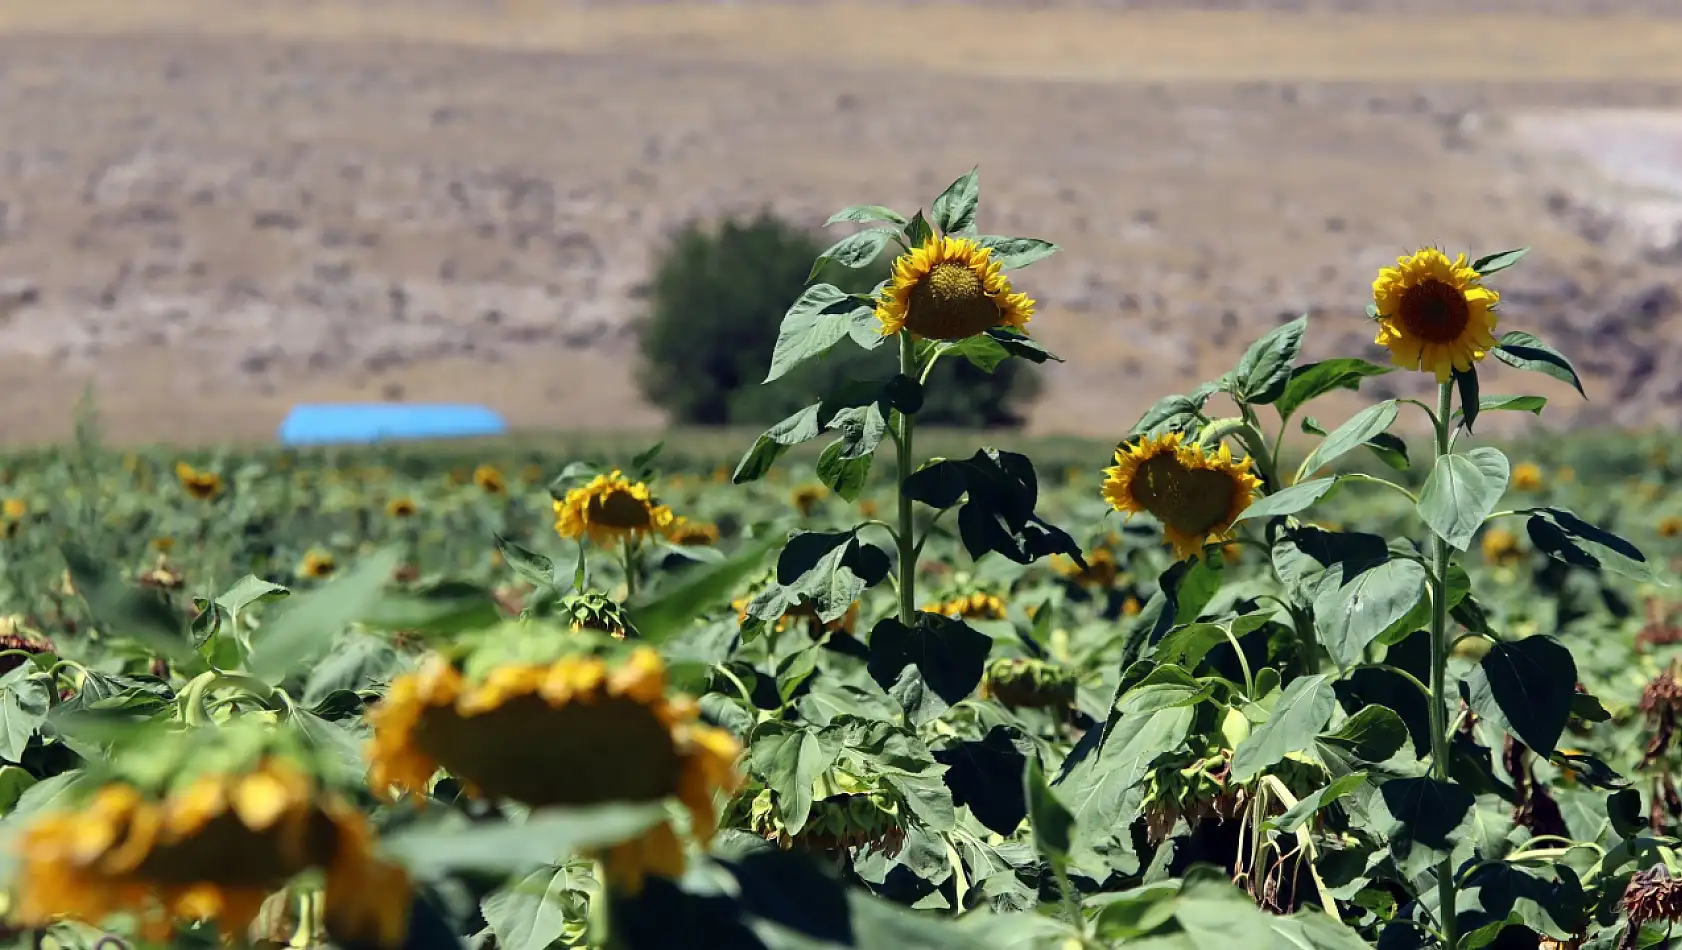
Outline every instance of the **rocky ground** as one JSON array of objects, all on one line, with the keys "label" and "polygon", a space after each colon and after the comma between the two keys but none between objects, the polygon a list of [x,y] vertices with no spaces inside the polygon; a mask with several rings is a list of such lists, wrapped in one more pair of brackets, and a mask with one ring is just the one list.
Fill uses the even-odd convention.
[{"label": "rocky ground", "polygon": [[[1682,24],[1671,3],[1215,0],[1200,4],[1036,2],[571,4],[531,0],[246,0],[0,0],[0,438],[12,443],[64,437],[75,398],[91,378],[115,439],[267,438],[291,403],[344,398],[485,401],[523,427],[636,427],[660,424],[631,383],[639,287],[666,232],[683,221],[770,208],[813,223],[854,201],[916,207],[973,163],[983,168],[983,230],[1047,237],[1066,249],[1020,278],[1041,305],[1032,330],[1070,361],[1054,369],[1032,423],[1037,430],[1115,435],[1156,397],[1220,372],[1257,332],[1304,311],[1313,314],[1312,356],[1370,350],[1362,309],[1374,270],[1421,242],[1480,252],[1530,243],[1533,257],[1499,278],[1506,324],[1538,332],[1579,360],[1592,401],[1558,399],[1560,423],[1682,424],[1682,58]],[[1508,374],[1484,385],[1491,393],[1533,383]],[[1621,18],[1565,16],[1616,7]]]}]

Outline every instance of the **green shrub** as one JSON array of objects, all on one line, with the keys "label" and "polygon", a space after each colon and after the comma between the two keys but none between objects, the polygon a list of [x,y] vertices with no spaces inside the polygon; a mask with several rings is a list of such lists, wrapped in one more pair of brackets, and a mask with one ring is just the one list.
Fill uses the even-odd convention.
[{"label": "green shrub", "polygon": [[[897,350],[890,344],[866,352],[845,339],[811,371],[761,386],[784,312],[806,287],[811,261],[825,249],[819,238],[763,212],[751,221],[727,220],[711,232],[693,223],[678,232],[658,260],[650,288],[649,309],[639,327],[642,359],[638,380],[645,396],[679,424],[766,426],[821,398],[844,379],[885,379],[897,371]],[[1023,409],[1038,391],[1039,379],[1023,361],[1009,360],[991,375],[960,359],[938,363],[919,420],[922,424],[968,428],[1018,427]],[[838,267],[818,277],[850,292],[867,292],[888,274],[887,256],[870,267],[854,270]]]}]

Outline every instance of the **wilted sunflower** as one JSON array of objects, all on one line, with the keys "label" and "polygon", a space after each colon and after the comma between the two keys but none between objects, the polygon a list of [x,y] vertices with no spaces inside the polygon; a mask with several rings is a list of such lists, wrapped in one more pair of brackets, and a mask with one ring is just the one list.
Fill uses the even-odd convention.
[{"label": "wilted sunflower", "polygon": [[1116,449],[1115,466],[1104,470],[1103,497],[1114,509],[1132,515],[1146,511],[1163,523],[1165,536],[1180,560],[1201,556],[1205,542],[1212,537],[1225,538],[1240,514],[1248,507],[1261,482],[1250,473],[1251,459],[1235,461],[1224,443],[1217,452],[1208,452],[1199,444],[1185,445],[1181,433],[1147,437],[1133,445]]},{"label": "wilted sunflower", "polygon": [[386,512],[389,517],[401,519],[409,518],[415,514],[419,508],[413,499],[406,497],[399,497],[390,500],[386,506]]},{"label": "wilted sunflower", "polygon": [[882,335],[889,336],[907,328],[919,336],[936,340],[959,341],[1004,324],[1024,331],[1034,312],[1034,302],[1024,294],[1015,293],[998,260],[992,258],[992,251],[967,238],[941,236],[899,256],[894,262],[891,283],[884,289],[875,311]]},{"label": "wilted sunflower", "polygon": [[1398,259],[1396,266],[1383,268],[1372,285],[1379,329],[1375,342],[1390,349],[1392,362],[1400,368],[1434,372],[1440,384],[1450,381],[1454,370],[1467,371],[1497,344],[1492,332],[1497,320],[1494,310],[1500,295],[1478,284],[1482,276],[1469,265],[1463,253],[1452,261],[1439,249],[1427,248]]},{"label": "wilted sunflower", "polygon": [[611,474],[599,475],[586,485],[568,492],[562,500],[554,502],[557,534],[568,539],[586,538],[599,546],[606,547],[622,539],[640,540],[652,531],[665,531],[673,524],[674,516],[669,507],[657,504],[646,485],[626,479],[620,471],[614,470]]},{"label": "wilted sunflower", "polygon": [[692,522],[685,518],[677,517],[667,533],[670,541],[674,544],[682,546],[705,546],[713,544],[719,540],[720,534],[718,527],[711,523]]},{"label": "wilted sunflower", "polygon": [[922,608],[923,612],[939,614],[956,619],[1000,620],[1005,618],[1007,609],[1004,601],[996,595],[977,592],[969,595],[956,597],[947,601],[928,605]]},{"label": "wilted sunflower", "polygon": [[165,940],[175,919],[216,921],[227,934],[244,934],[266,898],[305,870],[325,870],[325,918],[337,937],[395,946],[403,941],[411,896],[405,872],[374,857],[372,833],[363,815],[289,759],[271,755],[229,771],[202,769],[168,778],[157,788],[117,779],[72,787],[72,802],[36,817],[22,831],[18,848],[23,867],[16,883],[14,915],[24,926],[41,927],[63,917],[95,924],[116,913],[135,914],[150,939]]},{"label": "wilted sunflower", "polygon": [[500,495],[506,493],[506,482],[502,473],[496,467],[486,464],[482,464],[475,469],[472,476],[473,483],[487,494]]},{"label": "wilted sunflower", "polygon": [[[651,802],[676,797],[689,813],[693,835],[705,845],[716,832],[715,792],[737,787],[734,765],[740,747],[728,732],[698,723],[698,706],[686,698],[667,700],[665,664],[655,649],[637,648],[616,668],[597,656],[565,655],[551,663],[504,663],[490,666],[476,682],[464,676],[452,661],[440,655],[429,656],[419,671],[398,678],[369,717],[373,728],[371,781],[377,790],[396,788],[424,794],[434,773],[442,766],[473,794],[515,801],[532,807],[577,806],[613,802]],[[611,847],[602,856],[611,886],[630,893],[640,890],[645,873],[674,878],[684,871],[684,852],[670,823],[661,822],[636,839]]]},{"label": "wilted sunflower", "polygon": [[307,553],[299,565],[298,574],[306,578],[317,579],[325,578],[333,574],[336,569],[336,560],[330,552],[312,551]]},{"label": "wilted sunflower", "polygon": [[1511,487],[1515,490],[1525,492],[1532,492],[1537,491],[1544,487],[1545,482],[1542,470],[1537,464],[1528,461],[1519,463],[1513,467],[1510,480]]},{"label": "wilted sunflower", "polygon": [[222,478],[214,472],[198,470],[184,461],[176,464],[175,472],[178,480],[183,488],[191,497],[202,500],[209,500],[221,493],[223,486]]}]

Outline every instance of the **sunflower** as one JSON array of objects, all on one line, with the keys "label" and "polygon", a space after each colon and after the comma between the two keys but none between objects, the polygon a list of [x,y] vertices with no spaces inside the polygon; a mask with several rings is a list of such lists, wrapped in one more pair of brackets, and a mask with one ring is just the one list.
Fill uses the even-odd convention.
[{"label": "sunflower", "polygon": [[667,532],[670,542],[682,546],[705,546],[714,544],[719,540],[720,532],[716,524],[692,522],[685,518],[677,517]]},{"label": "sunflower", "polygon": [[1396,266],[1382,269],[1372,285],[1379,330],[1375,342],[1390,349],[1392,362],[1400,368],[1434,372],[1439,383],[1447,383],[1455,370],[1468,371],[1496,345],[1493,333],[1497,320],[1494,310],[1500,295],[1478,284],[1482,276],[1467,263],[1464,253],[1452,261],[1442,251],[1430,247],[1398,259]]},{"label": "sunflower", "polygon": [[312,551],[306,554],[298,568],[298,574],[303,577],[314,579],[323,579],[334,573],[336,569],[336,560],[330,552]]},{"label": "sunflower", "polygon": [[1108,588],[1114,585],[1119,575],[1119,566],[1113,553],[1107,548],[1099,548],[1084,555],[1086,565],[1084,569],[1073,559],[1064,555],[1056,555],[1052,560],[1052,567],[1060,575],[1079,586],[1095,588]]},{"label": "sunflower", "polygon": [[506,481],[502,473],[496,467],[486,464],[481,464],[475,469],[472,475],[472,480],[474,484],[487,494],[500,495],[506,493]]},{"label": "sunflower", "polygon": [[16,521],[23,519],[27,513],[27,505],[23,499],[12,497],[0,502],[0,516],[7,520]]},{"label": "sunflower", "polygon": [[1235,461],[1224,443],[1217,452],[1207,452],[1201,444],[1184,445],[1182,433],[1147,437],[1133,445],[1116,449],[1115,466],[1104,470],[1103,497],[1115,509],[1131,515],[1146,511],[1163,523],[1165,536],[1180,559],[1199,557],[1209,537],[1225,538],[1261,483],[1250,471],[1251,459]]},{"label": "sunflower", "polygon": [[[741,749],[730,733],[698,723],[698,706],[686,698],[667,700],[665,664],[656,650],[641,646],[616,667],[597,656],[566,654],[550,663],[503,662],[489,665],[475,681],[443,655],[430,655],[418,671],[398,678],[370,716],[373,731],[371,780],[375,788],[425,793],[435,772],[442,766],[473,794],[538,807],[678,799],[689,814],[692,833],[704,846],[718,830],[714,793],[737,788],[734,762]],[[611,885],[628,893],[639,891],[645,874],[676,878],[684,869],[684,852],[671,825],[661,822],[636,839],[610,847],[601,855]]]},{"label": "sunflower", "polygon": [[1139,615],[1142,609],[1141,603],[1137,597],[1132,595],[1127,595],[1122,603],[1121,612],[1124,616],[1131,617],[1135,617]]},{"label": "sunflower", "polygon": [[221,493],[223,486],[222,478],[214,472],[198,470],[184,461],[177,463],[175,470],[178,481],[190,497],[201,500],[209,500]]},{"label": "sunflower", "polygon": [[809,517],[816,509],[819,503],[827,497],[829,493],[827,488],[820,484],[806,484],[798,487],[791,493],[790,498],[792,504],[803,517]]},{"label": "sunflower", "polygon": [[1512,531],[1499,527],[1492,527],[1485,532],[1479,543],[1484,560],[1491,565],[1500,566],[1507,566],[1515,564],[1522,560],[1524,552],[1516,536]]},{"label": "sunflower", "polygon": [[899,256],[894,262],[891,281],[879,300],[875,311],[883,337],[907,329],[922,337],[939,340],[962,340],[1003,324],[1023,331],[1034,313],[1034,302],[1024,294],[1016,293],[990,250],[967,238],[941,236]]},{"label": "sunflower", "polygon": [[406,497],[399,497],[390,500],[387,504],[385,509],[388,516],[397,519],[405,519],[413,516],[418,510],[418,506],[413,499]]},{"label": "sunflower", "polygon": [[860,500],[857,504],[857,509],[860,516],[867,520],[876,518],[879,513],[880,507],[876,500],[865,498]]},{"label": "sunflower", "polygon": [[966,596],[960,596],[944,602],[928,605],[922,608],[922,612],[939,614],[956,619],[1000,620],[1006,617],[1006,603],[999,597],[992,594],[977,592]]},{"label": "sunflower", "polygon": [[[832,620],[820,623],[817,605],[809,599],[803,598],[797,603],[788,609],[778,618],[773,626],[774,632],[783,633],[796,623],[803,623],[809,635],[815,638],[826,632],[832,633],[851,634],[855,631],[861,606],[857,600],[851,603],[842,615]],[[737,613],[739,623],[746,623],[749,618],[748,609],[749,601],[743,597],[732,604]]]},{"label": "sunflower", "polygon": [[656,503],[646,485],[626,479],[620,471],[614,470],[611,474],[598,476],[586,485],[568,492],[564,498],[554,503],[557,534],[573,539],[586,538],[604,548],[621,539],[642,540],[650,531],[667,531],[675,520],[670,508]]},{"label": "sunflower", "polygon": [[1514,490],[1525,492],[1533,492],[1541,490],[1545,484],[1543,472],[1537,464],[1528,461],[1517,464],[1512,468],[1510,483]]},{"label": "sunflower", "polygon": [[150,540],[149,545],[153,550],[159,553],[168,553],[173,550],[175,543],[175,539],[168,536],[155,536]]},{"label": "sunflower", "polygon": [[22,830],[18,850],[23,865],[15,889],[14,917],[25,926],[42,927],[64,917],[95,924],[118,912],[136,915],[148,937],[160,941],[168,937],[174,919],[215,920],[227,934],[242,934],[254,920],[267,897],[304,871],[325,870],[325,917],[336,936],[398,946],[406,929],[411,895],[405,873],[373,856],[373,835],[363,815],[285,756],[267,755],[236,769],[185,772],[157,789],[117,778],[87,787],[73,786],[73,802],[37,816]]},{"label": "sunflower", "polygon": [[1657,525],[1657,532],[1659,536],[1668,539],[1682,536],[1682,516],[1669,516],[1660,520]]}]

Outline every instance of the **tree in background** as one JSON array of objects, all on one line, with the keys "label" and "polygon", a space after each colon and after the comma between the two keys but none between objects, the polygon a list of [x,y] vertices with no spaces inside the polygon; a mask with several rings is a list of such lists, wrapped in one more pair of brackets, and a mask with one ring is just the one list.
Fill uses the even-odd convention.
[{"label": "tree in background", "polygon": [[[777,421],[831,392],[844,379],[886,379],[898,371],[895,350],[890,345],[866,352],[844,340],[810,372],[762,386],[783,314],[807,286],[811,262],[827,246],[813,235],[764,212],[750,221],[726,220],[711,232],[692,222],[677,233],[658,260],[649,293],[649,309],[640,323],[641,365],[638,376],[643,394],[679,424],[763,426]],[[967,428],[1015,427],[1023,424],[1022,412],[1039,390],[1039,380],[1030,364],[1010,359],[989,374],[963,359],[937,363],[920,423]],[[890,261],[886,255],[873,266],[854,270],[837,266],[817,277],[849,292],[867,293],[887,274]]]}]

